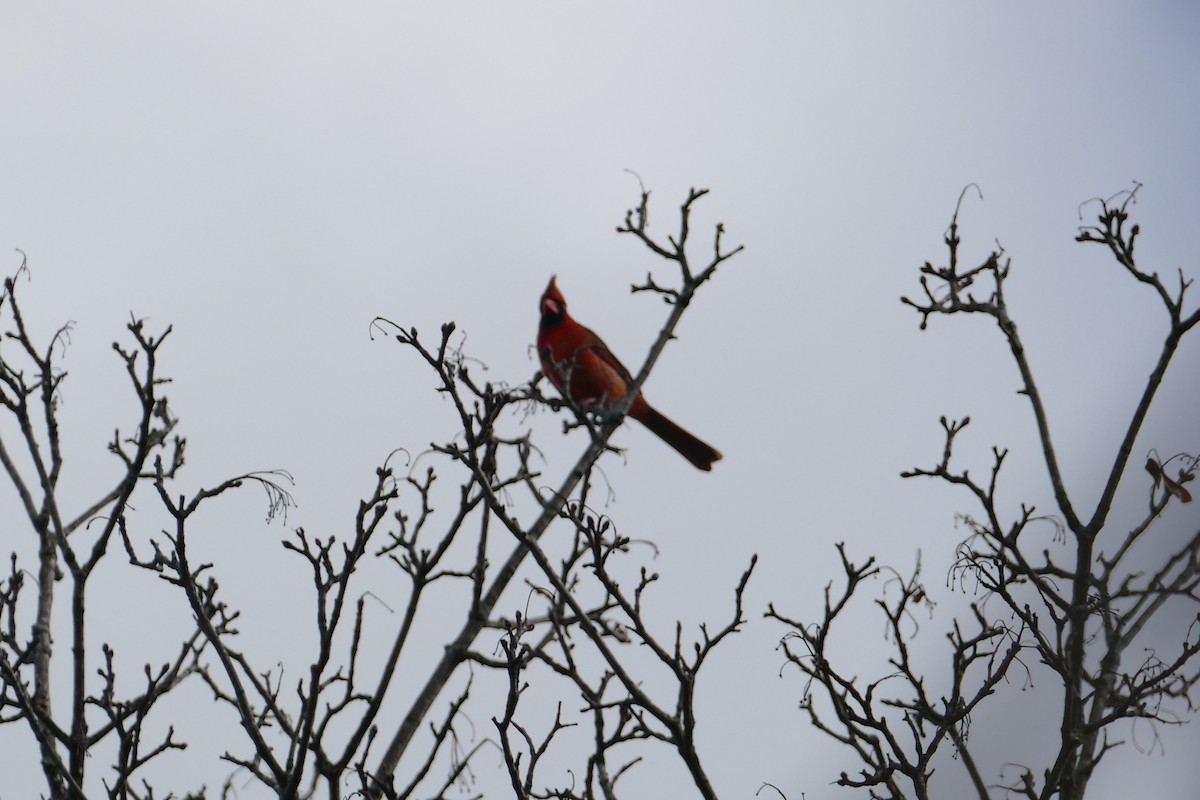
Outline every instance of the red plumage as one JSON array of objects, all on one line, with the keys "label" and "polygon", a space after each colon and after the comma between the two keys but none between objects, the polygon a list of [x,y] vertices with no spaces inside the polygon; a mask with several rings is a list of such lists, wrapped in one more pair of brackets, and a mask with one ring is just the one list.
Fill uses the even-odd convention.
[{"label": "red plumage", "polygon": [[[566,302],[552,277],[540,301],[540,320],[537,341],[537,348],[543,372],[563,395],[582,408],[612,409],[622,401],[633,378],[629,372],[611,352],[598,335],[572,318],[567,311]],[[722,457],[718,451],[680,427],[649,405],[640,393],[629,406],[628,415],[640,422],[699,469],[709,471],[713,463]]]}]

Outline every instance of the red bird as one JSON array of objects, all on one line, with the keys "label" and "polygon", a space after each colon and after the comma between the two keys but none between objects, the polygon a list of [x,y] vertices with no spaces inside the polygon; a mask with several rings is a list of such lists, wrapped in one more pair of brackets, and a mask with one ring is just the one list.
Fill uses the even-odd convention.
[{"label": "red bird", "polygon": [[[562,394],[580,407],[603,410],[617,406],[625,396],[634,378],[595,333],[575,320],[567,313],[566,302],[552,277],[540,301],[540,317],[537,346],[543,372]],[[686,431],[651,407],[640,393],[630,405],[627,413],[681,454],[699,470],[710,471],[712,463],[723,458],[718,451]]]}]

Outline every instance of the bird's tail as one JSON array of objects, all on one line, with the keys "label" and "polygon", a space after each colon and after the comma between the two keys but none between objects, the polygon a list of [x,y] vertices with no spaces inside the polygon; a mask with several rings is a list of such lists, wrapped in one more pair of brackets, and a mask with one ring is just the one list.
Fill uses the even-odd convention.
[{"label": "bird's tail", "polygon": [[709,445],[688,432],[647,404],[641,404],[642,408],[631,414],[651,431],[679,453],[698,469],[710,472],[713,462],[722,459],[722,454]]}]

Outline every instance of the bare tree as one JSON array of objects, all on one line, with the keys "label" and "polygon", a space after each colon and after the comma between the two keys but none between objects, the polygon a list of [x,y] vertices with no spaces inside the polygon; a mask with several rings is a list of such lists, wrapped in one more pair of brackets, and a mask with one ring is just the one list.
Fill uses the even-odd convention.
[{"label": "bare tree", "polygon": [[[636,559],[654,546],[630,540],[593,507],[597,459],[610,450],[609,437],[662,352],[695,294],[740,247],[726,250],[718,224],[707,260],[694,268],[688,254],[690,215],[707,190],[691,191],[679,210],[679,230],[662,242],[649,229],[649,192],[618,228],[676,267],[676,279],[632,287],[663,296],[671,310],[621,407],[601,414],[541,395],[540,378],[512,387],[477,382],[453,322],[430,344],[414,330],[379,318],[373,327],[419,357],[455,410],[458,426],[402,472],[396,452],[378,470],[345,535],[318,537],[296,528],[283,544],[311,576],[313,611],[288,622],[308,631],[315,656],[298,670],[296,664],[264,663],[239,642],[236,622],[243,612],[224,599],[218,565],[202,560],[194,546],[211,500],[249,483],[266,489],[271,516],[283,518],[292,502],[286,472],[248,473],[186,496],[169,487],[183,460],[181,439],[165,460],[159,455],[176,423],[161,396],[156,357],[162,339],[145,336],[140,321],[129,326],[138,349],[121,352],[143,413],[134,434],[110,445],[128,469],[112,493],[64,522],[53,493],[60,464],[55,401],[64,375],[56,366],[66,328],[40,352],[25,331],[11,279],[5,289],[20,352],[33,366],[32,378],[3,353],[4,407],[15,417],[34,462],[29,478],[0,441],[0,455],[40,542],[37,607],[31,632],[20,600],[25,573],[15,565],[0,590],[1,723],[25,722],[41,747],[49,796],[79,798],[96,794],[85,779],[86,755],[102,736],[117,739],[116,782],[104,782],[109,797],[154,797],[155,789],[132,778],[149,760],[182,746],[173,729],[159,744],[142,743],[140,725],[158,701],[188,675],[202,681],[237,722],[223,759],[280,798],[358,795],[375,798],[443,797],[469,785],[472,761],[485,746],[497,748],[515,797],[616,798],[619,779],[654,746],[675,754],[704,798],[717,797],[696,747],[695,695],[699,671],[713,650],[744,624],[743,595],[754,561],[731,592],[732,612],[726,623],[687,636],[683,624],[658,632],[644,613],[657,577]],[[91,570],[119,539],[131,565],[169,583],[195,623],[161,671],[146,667],[146,690],[128,701],[115,698],[116,661],[107,645],[98,661],[83,644],[84,589]],[[71,659],[76,681],[71,712],[62,718],[51,709],[49,609],[60,565],[67,564],[77,616]],[[552,489],[543,485],[536,448],[524,423],[530,411],[544,405],[571,412],[565,428],[587,431],[585,451]],[[423,641],[413,633],[435,586],[458,598],[459,629],[445,641]],[[130,531],[126,509],[131,492],[141,483],[149,483],[172,523],[163,533]],[[538,768],[560,734],[583,723],[593,730],[577,768],[543,775]],[[407,582],[404,607],[395,617],[372,614],[370,577],[383,569]],[[559,713],[548,730],[535,731],[521,717],[529,685],[558,699]],[[419,688],[399,682],[397,674],[421,650],[441,653]],[[467,701],[491,710],[494,733],[486,738],[464,730]],[[507,689],[499,698],[471,698],[478,670],[504,675]],[[450,513],[435,512],[446,475],[456,483]],[[100,518],[100,531],[85,546],[75,529]],[[569,531],[549,544],[543,534],[554,524]],[[100,710],[101,725],[85,716],[92,706]]]},{"label": "bare tree", "polygon": [[[124,436],[118,428],[107,448],[123,465],[119,475],[108,491],[83,508],[72,508],[60,499],[59,480],[64,463],[58,416],[61,386],[67,374],[58,366],[72,326],[63,324],[46,345],[38,345],[29,332],[18,301],[17,286],[27,270],[24,258],[14,277],[6,278],[0,301],[5,326],[0,353],[0,405],[13,424],[0,440],[0,458],[38,548],[36,570],[27,573],[13,553],[8,577],[0,582],[0,724],[26,725],[39,745],[48,792],[54,798],[84,798],[88,752],[106,740],[116,742],[117,758],[103,784],[109,797],[154,796],[150,786],[134,789],[136,772],[166,751],[181,748],[172,728],[162,740],[142,739],[144,719],[169,691],[199,667],[205,640],[199,630],[176,632],[174,644],[159,642],[170,654],[160,666],[145,665],[143,690],[124,698],[115,689],[116,655],[106,644],[100,653],[90,651],[85,638],[90,581],[98,564],[109,554],[111,543],[124,533],[125,511],[138,484],[156,475],[148,463],[154,455],[160,480],[169,479],[184,463],[184,439],[170,437],[177,423],[169,410],[157,361],[158,351],[170,329],[155,337],[136,319],[127,326],[133,345],[113,344],[130,381],[135,400],[132,432]],[[71,678],[63,699],[51,679],[57,640],[71,642],[66,655]],[[56,599],[64,597],[69,604],[69,629],[54,635],[52,614]]]},{"label": "bare tree", "polygon": [[[1117,742],[1108,732],[1119,721],[1145,719],[1164,725],[1185,721],[1200,672],[1200,616],[1193,614],[1172,653],[1142,647],[1149,622],[1173,607],[1195,608],[1200,598],[1200,529],[1174,545],[1165,557],[1145,568],[1147,534],[1170,505],[1192,501],[1187,485],[1197,474],[1197,454],[1183,452],[1164,459],[1151,450],[1143,473],[1130,467],[1134,449],[1156,394],[1184,336],[1200,322],[1200,310],[1185,313],[1184,296],[1191,283],[1180,271],[1173,288],[1156,272],[1143,269],[1133,255],[1140,227],[1127,224],[1138,187],[1098,203],[1097,223],[1081,227],[1077,241],[1103,245],[1121,269],[1159,296],[1169,323],[1163,345],[1109,467],[1096,505],[1082,509],[1068,491],[1053,444],[1047,410],[1004,294],[1012,262],[997,248],[979,266],[961,266],[957,209],[946,234],[948,265],[921,267],[922,298],[901,300],[920,314],[922,330],[933,317],[978,314],[993,319],[1009,347],[1036,424],[1041,455],[1048,472],[1056,508],[1048,516],[1025,504],[1014,518],[999,508],[996,489],[1008,451],[997,447],[984,480],[952,464],[954,445],[970,421],[941,419],[945,440],[939,462],[902,473],[905,478],[933,478],[967,492],[976,509],[959,517],[971,534],[958,546],[952,579],[977,586],[978,597],[945,634],[949,645],[949,682],[936,688],[911,659],[918,607],[930,601],[919,567],[908,577],[868,560],[856,565],[839,544],[845,578],[826,587],[823,614],[814,622],[790,618],[772,606],[767,614],[791,628],[783,642],[788,660],[806,677],[803,704],[813,725],[854,751],[862,766],[856,773],[842,772],[838,784],[867,789],[871,797],[929,797],[934,756],[948,741],[980,799],[989,797],[990,788],[1035,800],[1084,798],[1095,767]],[[1061,722],[1057,748],[1043,765],[1025,765],[1016,779],[992,788],[970,748],[967,735],[973,713],[1007,682],[1013,670],[1041,670],[1043,664],[1061,688]],[[857,677],[858,665],[835,664],[829,641],[842,630],[845,611],[869,577],[888,576],[887,591],[875,601],[885,615],[891,651],[888,674],[873,681]],[[1147,506],[1140,521],[1127,530],[1108,523],[1119,483],[1140,477],[1146,484]],[[1038,521],[1050,521],[1059,529],[1061,546],[1046,548],[1028,533]],[[1161,442],[1167,453],[1188,443]]]}]

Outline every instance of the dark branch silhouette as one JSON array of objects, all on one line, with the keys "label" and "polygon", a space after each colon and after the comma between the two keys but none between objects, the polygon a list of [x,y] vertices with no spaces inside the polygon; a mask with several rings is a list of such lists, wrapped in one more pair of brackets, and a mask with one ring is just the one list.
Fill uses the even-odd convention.
[{"label": "dark branch silhouette", "polygon": [[[515,797],[615,797],[619,779],[643,758],[641,747],[665,742],[685,766],[703,797],[717,796],[696,749],[694,700],[699,670],[713,649],[744,625],[743,595],[753,564],[735,589],[732,620],[713,632],[703,624],[690,648],[679,624],[673,634],[654,631],[642,614],[654,577],[642,566],[634,586],[625,586],[608,565],[644,552],[589,509],[597,465],[628,404],[600,413],[572,407],[568,429],[582,426],[590,434],[577,461],[547,489],[531,431],[522,429],[536,407],[568,408],[541,395],[537,379],[514,387],[479,381],[453,322],[431,341],[380,317],[372,326],[418,357],[454,410],[457,423],[404,470],[390,458],[378,468],[345,533],[325,535],[296,528],[283,538],[283,558],[271,570],[303,570],[311,593],[284,624],[309,636],[311,660],[298,665],[289,657],[263,660],[239,638],[239,619],[255,610],[234,607],[220,587],[224,566],[198,556],[209,507],[231,492],[254,485],[265,492],[269,520],[287,521],[293,480],[284,470],[250,472],[184,494],[172,482],[185,460],[158,370],[159,348],[168,332],[151,337],[136,318],[128,327],[134,344],[114,346],[133,385],[138,421],[130,434],[115,433],[109,447],[124,469],[115,486],[80,510],[61,509],[56,491],[62,459],[56,411],[65,373],[57,366],[71,329],[67,324],[40,349],[28,332],[15,293],[23,265],[0,299],[15,349],[0,351],[0,405],[17,421],[19,440],[0,439],[0,458],[40,547],[35,581],[12,557],[8,576],[0,582],[0,725],[25,725],[41,750],[48,797],[85,798],[102,789],[110,798],[154,798],[157,790],[141,779],[147,764],[186,749],[187,718],[162,709],[164,700],[184,679],[200,680],[236,724],[224,740],[225,796],[235,792],[233,776],[259,784],[280,798],[365,796],[377,798],[458,797],[475,782],[472,764],[486,751],[497,750]],[[160,664],[143,666],[139,692],[121,696],[123,662],[108,643],[91,652],[84,636],[88,579],[115,546],[126,558],[132,592],[145,580],[165,581],[194,626],[178,632]],[[649,278],[634,290],[662,293],[672,306],[628,393],[632,399],[659,359],[696,292],[740,247],[725,251],[718,224],[710,257],[695,266],[687,249],[692,208],[708,192],[692,190],[680,210],[679,231],[662,242],[649,228],[649,192],[619,227],[679,270],[673,280]],[[542,774],[543,759],[566,731],[583,726],[595,732],[575,771]],[[384,569],[402,584],[402,609],[380,619],[370,579]],[[520,718],[529,690],[558,699],[554,723],[540,732]],[[143,483],[142,502],[156,502],[169,518],[166,531],[141,531],[126,509]],[[56,652],[51,608],[63,586],[72,604],[70,651]],[[422,618],[457,614],[457,627],[438,642],[414,635]],[[57,655],[72,667],[67,703],[56,703],[50,665]],[[507,676],[503,701],[475,695],[478,671]],[[645,669],[667,677],[678,688],[659,698],[647,692]],[[467,704],[490,710],[494,732],[475,730]],[[440,654],[426,675],[414,678],[412,664],[421,650]],[[114,742],[112,764],[87,763],[102,741]],[[551,525],[564,531],[549,549],[541,541]]]},{"label": "dark branch silhouette", "polygon": [[[1110,726],[1122,720],[1147,719],[1160,724],[1180,724],[1192,708],[1192,691],[1200,677],[1200,616],[1183,634],[1175,653],[1142,652],[1139,635],[1164,608],[1200,601],[1200,530],[1186,539],[1146,571],[1145,534],[1172,504],[1190,502],[1198,455],[1183,452],[1164,460],[1153,450],[1148,457],[1149,501],[1144,519],[1127,532],[1107,525],[1119,482],[1138,478],[1128,465],[1154,399],[1183,336],[1200,322],[1200,310],[1185,313],[1185,293],[1191,283],[1180,274],[1176,290],[1138,265],[1133,254],[1139,226],[1126,227],[1139,186],[1114,198],[1100,201],[1096,224],[1081,226],[1077,241],[1103,244],[1121,268],[1156,292],[1166,310],[1170,328],[1114,456],[1095,507],[1084,510],[1069,494],[1052,438],[1048,413],[1004,292],[1012,261],[999,249],[974,267],[961,266],[957,208],[945,236],[948,264],[921,266],[921,299],[901,298],[920,315],[923,330],[934,317],[980,315],[992,318],[1007,342],[1034,419],[1056,506],[1051,515],[1024,504],[1016,517],[1002,513],[996,491],[1008,450],[994,447],[992,465],[983,481],[953,464],[954,446],[971,420],[940,419],[945,438],[940,463],[903,472],[905,478],[932,478],[966,491],[976,510],[958,517],[971,533],[959,546],[951,577],[956,584],[973,588],[978,597],[947,634],[951,660],[949,685],[934,690],[908,659],[909,646],[916,633],[900,624],[929,595],[917,572],[907,581],[893,572],[898,592],[877,601],[888,621],[894,673],[872,682],[857,677],[852,667],[835,664],[829,654],[828,639],[844,626],[838,621],[867,578],[881,574],[873,559],[856,566],[838,545],[847,580],[840,591],[827,586],[824,616],[815,624],[789,618],[772,608],[767,614],[792,628],[782,643],[787,657],[807,678],[803,703],[815,727],[853,749],[864,766],[855,777],[842,772],[839,785],[867,788],[872,797],[929,797],[933,754],[949,739],[979,798],[989,798],[989,785],[968,745],[966,731],[972,712],[1022,669],[1027,682],[1035,665],[1044,665],[1063,688],[1058,748],[1040,769],[1027,765],[1001,790],[1035,800],[1083,798],[1096,765],[1117,743],[1108,737]],[[1062,547],[1046,548],[1027,533],[1038,523],[1052,523]],[[834,710],[832,721],[817,712],[818,695]]]}]

